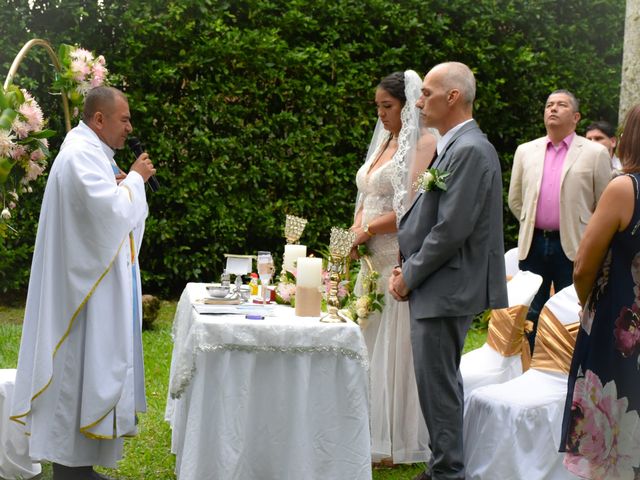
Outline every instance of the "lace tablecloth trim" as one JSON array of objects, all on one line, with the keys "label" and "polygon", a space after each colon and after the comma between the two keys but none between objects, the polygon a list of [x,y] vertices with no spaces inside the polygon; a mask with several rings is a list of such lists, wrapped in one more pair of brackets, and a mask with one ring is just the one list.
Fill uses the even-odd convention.
[{"label": "lace tablecloth trim", "polygon": [[314,321],[292,318],[293,310],[285,307],[275,309],[275,313],[282,321],[258,323],[231,316],[200,316],[192,307],[193,298],[201,298],[206,293],[204,284],[188,284],[178,304],[174,321],[173,335],[174,347],[171,363],[169,386],[169,396],[173,399],[179,398],[189,386],[196,372],[197,356],[204,352],[228,351],[261,352],[302,355],[315,353],[342,356],[359,363],[368,372],[368,354],[360,331],[355,325],[337,324],[324,324]]},{"label": "lace tablecloth trim", "polygon": [[339,355],[344,356],[359,363],[368,371],[369,365],[367,355],[349,349],[336,347],[327,345],[323,346],[258,346],[238,344],[201,344],[196,347],[193,353],[193,362],[190,371],[186,372],[182,372],[174,377],[171,388],[170,395],[172,399],[179,399],[191,382],[196,371],[196,365],[195,358],[199,352],[234,351],[240,351],[254,353],[260,353],[264,352],[271,353],[302,354],[310,354],[317,353]]}]

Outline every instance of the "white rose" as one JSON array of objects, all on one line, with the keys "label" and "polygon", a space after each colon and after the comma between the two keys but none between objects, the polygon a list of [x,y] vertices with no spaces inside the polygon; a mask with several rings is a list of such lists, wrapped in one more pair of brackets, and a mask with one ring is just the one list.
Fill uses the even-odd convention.
[{"label": "white rose", "polygon": [[424,181],[425,185],[428,185],[434,181],[435,179],[434,175],[430,172],[426,172],[424,176]]},{"label": "white rose", "polygon": [[11,214],[8,208],[5,207],[2,211],[0,215],[4,220],[7,220],[11,218]]},{"label": "white rose", "polygon": [[357,316],[360,318],[366,318],[368,315],[368,310],[365,308],[358,308],[356,311]]},{"label": "white rose", "polygon": [[357,310],[363,309],[367,310],[369,306],[369,298],[365,296],[358,298],[355,305]]}]

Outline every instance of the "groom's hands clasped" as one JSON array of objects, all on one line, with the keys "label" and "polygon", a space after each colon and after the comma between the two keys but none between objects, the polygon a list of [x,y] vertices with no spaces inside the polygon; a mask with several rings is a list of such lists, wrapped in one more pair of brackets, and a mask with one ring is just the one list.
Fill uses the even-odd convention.
[{"label": "groom's hands clasped", "polygon": [[391,294],[397,301],[408,301],[409,290],[404,280],[402,273],[402,269],[397,265],[392,271],[392,273],[389,279],[388,287]]}]

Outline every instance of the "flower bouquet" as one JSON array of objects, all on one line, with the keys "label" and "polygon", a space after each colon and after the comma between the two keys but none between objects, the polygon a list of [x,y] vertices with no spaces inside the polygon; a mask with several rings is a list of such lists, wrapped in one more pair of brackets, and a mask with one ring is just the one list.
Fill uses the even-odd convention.
[{"label": "flower bouquet", "polygon": [[53,85],[54,89],[60,91],[64,90],[71,104],[72,116],[77,119],[80,116],[85,95],[90,89],[104,84],[108,84],[107,80],[108,72],[104,56],[100,55],[96,57],[91,51],[75,46],[62,44],[59,49],[58,55],[61,65],[61,70],[57,75]]},{"label": "flower bouquet", "polygon": [[45,129],[46,121],[39,105],[27,91],[12,85],[6,90],[0,90],[0,199],[2,203],[2,209],[0,213],[0,238],[6,237],[7,229],[11,228],[8,223],[12,216],[12,211],[16,209],[20,194],[31,191],[29,184],[43,173],[47,164],[46,159],[50,156],[47,139],[56,133],[51,130]]},{"label": "flower bouquet", "polygon": [[285,270],[280,276],[275,290],[276,296],[276,303],[288,305],[295,307],[296,279],[295,269],[293,272]]},{"label": "flower bouquet", "polygon": [[[384,304],[384,294],[378,293],[377,286],[380,275],[373,267],[371,263],[366,245],[363,244],[358,246],[358,254],[360,258],[360,264],[364,263],[367,268],[367,272],[362,278],[362,294],[358,295],[351,293],[346,297],[343,308],[339,311],[339,315],[349,318],[363,328],[366,326],[368,315],[374,311],[382,311]],[[353,287],[348,290],[354,292]]]},{"label": "flower bouquet", "polygon": [[[295,308],[296,288],[296,269],[292,271],[284,271],[280,276],[279,281],[276,285],[276,303],[290,305]],[[337,296],[343,305],[348,297],[349,287],[349,282],[345,280],[338,285],[338,289]],[[330,275],[327,269],[323,265],[322,278],[322,282],[325,290],[323,303],[324,301],[325,303],[331,287],[330,282]]]}]

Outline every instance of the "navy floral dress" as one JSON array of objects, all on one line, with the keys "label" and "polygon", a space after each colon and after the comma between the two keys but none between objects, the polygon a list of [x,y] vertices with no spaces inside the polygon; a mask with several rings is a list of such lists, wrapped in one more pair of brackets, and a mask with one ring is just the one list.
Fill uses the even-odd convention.
[{"label": "navy floral dress", "polygon": [[640,213],[639,188],[640,174],[633,174],[635,205],[632,220],[624,231],[616,233],[590,296],[584,308],[570,372],[562,431],[561,451],[566,451],[564,463],[568,470],[581,478],[603,480],[640,480]]}]

